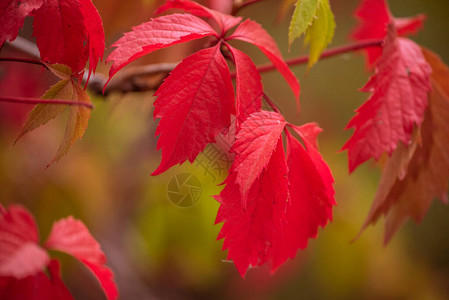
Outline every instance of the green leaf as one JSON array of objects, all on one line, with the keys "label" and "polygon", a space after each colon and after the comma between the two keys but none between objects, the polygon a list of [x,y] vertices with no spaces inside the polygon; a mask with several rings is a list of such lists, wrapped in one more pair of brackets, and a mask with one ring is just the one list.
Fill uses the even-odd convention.
[{"label": "green leaf", "polygon": [[298,0],[295,6],[295,9],[290,23],[289,30],[289,46],[293,43],[295,39],[300,37],[307,29],[308,27],[312,25],[317,10],[319,6],[319,0]]},{"label": "green leaf", "polygon": [[316,15],[311,27],[307,32],[305,41],[310,44],[309,59],[308,68],[314,65],[318,60],[320,56],[323,51],[332,40],[334,33],[335,28],[335,24],[334,17],[329,4],[329,0],[320,0],[320,4],[317,10]]},{"label": "green leaf", "polygon": [[333,14],[330,7],[329,0],[298,0],[290,25],[289,32],[289,45],[306,31],[305,39],[305,43],[310,45],[308,69],[309,68],[314,65],[318,60],[323,51],[332,40],[335,29],[335,23]]}]

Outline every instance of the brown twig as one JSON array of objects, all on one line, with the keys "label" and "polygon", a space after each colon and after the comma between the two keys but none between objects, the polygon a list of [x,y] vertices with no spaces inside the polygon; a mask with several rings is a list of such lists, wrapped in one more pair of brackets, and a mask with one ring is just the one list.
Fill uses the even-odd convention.
[{"label": "brown twig", "polygon": [[[138,78],[147,76],[168,73],[176,67],[178,63],[160,63],[156,64],[152,64],[135,67],[117,74],[117,76],[112,78],[104,90],[104,95],[108,95],[109,93],[119,91],[123,93],[131,92],[144,91],[155,89],[161,84],[159,83],[152,86],[148,83],[142,80],[138,81]],[[89,87],[97,92],[102,93],[103,88],[107,81],[107,79],[104,75],[97,76],[98,74],[91,79],[95,81],[97,86],[94,90],[93,87],[94,83],[89,82]]]},{"label": "brown twig", "polygon": [[40,59],[40,53],[38,49],[36,44],[22,37],[18,36],[17,37],[13,42],[8,42],[7,40],[6,44],[15,49],[34,58],[39,59]]},{"label": "brown twig", "polygon": [[232,11],[232,15],[236,15],[239,11],[245,7],[246,7],[253,4],[263,1],[264,0],[249,0],[245,2],[239,1],[235,1],[234,6]]}]

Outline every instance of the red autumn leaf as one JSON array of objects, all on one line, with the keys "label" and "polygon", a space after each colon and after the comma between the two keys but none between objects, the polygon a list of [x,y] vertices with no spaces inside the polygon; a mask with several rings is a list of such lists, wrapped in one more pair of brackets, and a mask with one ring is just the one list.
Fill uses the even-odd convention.
[{"label": "red autumn leaf", "polygon": [[261,100],[263,93],[263,89],[260,76],[253,61],[243,52],[228,45],[227,45],[232,54],[233,55],[236,67],[236,106],[237,128],[246,120],[249,115],[260,110],[261,108]]},{"label": "red autumn leaf", "polygon": [[[387,25],[392,22],[397,31],[399,36],[404,36],[415,33],[421,28],[426,16],[422,15],[418,15],[410,18],[395,18],[393,17],[385,0],[364,0],[355,12],[356,17],[360,20],[360,23],[351,36],[356,40],[373,39],[384,39],[387,35]],[[367,54],[367,61],[369,66],[373,66],[377,59],[382,56],[382,49],[375,47],[371,47],[364,50]]]},{"label": "red autumn leaf", "polygon": [[5,0],[0,3],[0,48],[6,40],[13,41],[17,37],[19,29],[23,26],[24,20],[32,11],[39,8],[42,4],[44,0]]},{"label": "red autumn leaf", "polygon": [[84,68],[85,63],[80,56],[84,51],[83,43],[85,40],[85,28],[82,23],[83,17],[80,8],[79,2],[75,0],[49,0],[44,2],[40,8],[34,12],[33,34],[36,38],[36,42],[39,48],[42,60],[54,63],[59,63],[68,65],[74,71],[78,71]]},{"label": "red autumn leaf", "polygon": [[235,155],[234,162],[231,168],[230,172],[236,173],[235,182],[240,188],[243,208],[246,206],[248,194],[253,184],[267,166],[279,140],[286,123],[283,117],[279,113],[265,111],[261,111],[252,114],[241,126],[231,150]]},{"label": "red autumn leaf", "polygon": [[193,162],[196,157],[205,147],[209,143],[215,142],[215,137],[229,126],[231,113],[234,113],[234,94],[229,70],[225,60],[220,51],[220,43],[215,46],[201,50],[183,60],[171,73],[154,95],[158,97],[154,103],[154,118],[160,118],[155,135],[160,135],[157,147],[162,150],[162,160],[158,168],[154,171],[153,175],[160,174],[175,164],[182,163],[186,160]]},{"label": "red autumn leaf", "polygon": [[96,8],[93,4],[91,0],[80,0],[80,5],[81,11],[84,17],[84,21],[87,32],[87,41],[85,51],[88,52],[89,62],[89,72],[95,72],[98,61],[102,59],[105,47],[105,39],[103,27],[101,18]]},{"label": "red autumn leaf", "polygon": [[47,289],[45,289],[48,295],[53,295],[50,297],[42,297],[42,300],[48,299],[61,300],[72,300],[73,298],[69,291],[63,282],[61,278],[59,261],[52,259],[49,264],[48,267],[50,278],[47,277],[44,273],[38,274],[41,278],[41,282],[36,285],[38,288],[43,286],[42,282],[46,282]]},{"label": "red autumn leaf", "polygon": [[319,175],[322,179],[327,197],[332,204],[335,204],[334,197],[335,192],[333,186],[334,180],[331,171],[329,167],[322,157],[318,150],[318,146],[317,139],[322,130],[316,123],[308,123],[301,126],[291,126],[295,131],[302,139],[306,147],[307,152],[317,171]]},{"label": "red autumn leaf", "polygon": [[[66,300],[73,299],[60,278],[59,263],[54,260],[50,261],[47,252],[38,245],[38,232],[34,220],[28,211],[19,205],[13,205],[6,211],[0,204],[0,299]],[[104,264],[106,259],[98,244],[89,233],[87,229],[81,222],[70,217],[55,223],[45,246],[50,249],[62,251],[74,256],[88,266],[97,277],[109,299],[116,299],[118,295],[117,289],[112,279],[112,272]],[[48,266],[48,277],[43,271]]]},{"label": "red autumn leaf", "polygon": [[287,133],[287,162],[289,169],[288,175],[290,199],[286,211],[286,221],[283,240],[283,244],[284,251],[283,256],[279,256],[277,261],[274,261],[274,266],[280,266],[288,257],[293,258],[296,254],[297,250],[306,248],[309,239],[317,236],[319,227],[325,227],[328,222],[332,220],[332,206],[336,204],[334,199],[333,178],[329,168],[318,151],[316,144],[316,140],[318,133],[322,131],[316,124],[310,123],[299,127],[291,126],[301,137],[305,147],[289,133]]},{"label": "red autumn leaf", "polygon": [[447,195],[449,175],[449,129],[447,121],[449,120],[449,68],[442,62],[438,56],[428,50],[423,49],[423,54],[433,69],[432,80],[432,90],[429,95],[429,107],[426,113],[422,126],[408,146],[400,145],[387,162],[372,206],[361,231],[371,224],[375,224],[382,215],[386,217],[385,236],[384,240],[386,244],[398,229],[410,218],[418,222],[422,220],[428,210],[433,199],[438,197],[444,204],[448,202]]},{"label": "red autumn leaf", "polygon": [[73,256],[83,263],[92,271],[99,281],[108,299],[116,299],[118,296],[118,291],[115,283],[113,280],[113,273],[105,264],[107,260],[98,243],[92,236],[86,227],[82,222],[71,217],[60,220],[53,224],[50,234],[45,243],[46,248],[63,252]]},{"label": "red autumn leaf", "polygon": [[222,192],[216,198],[220,205],[215,223],[224,223],[217,239],[224,238],[223,250],[229,249],[227,258],[233,261],[239,272],[243,278],[249,267],[261,266],[267,262],[279,261],[282,254],[281,242],[283,237],[284,224],[283,220],[288,198],[288,190],[287,167],[281,138],[278,138],[277,145],[266,168],[255,181],[248,193],[247,205],[243,208],[243,201],[239,186],[236,180],[237,174],[232,172],[225,181],[226,185]]},{"label": "red autumn leaf", "polygon": [[355,132],[342,148],[348,150],[349,168],[351,172],[359,165],[372,157],[378,160],[382,154],[386,151],[390,156],[400,141],[406,144],[409,144],[414,125],[420,126],[423,120],[425,109],[427,105],[427,93],[430,89],[430,77],[431,69],[423,56],[421,49],[413,41],[403,38],[397,37],[394,28],[390,25],[382,56],[377,66],[376,71],[362,90],[373,93],[366,103],[357,109],[357,115],[348,123],[347,128],[355,127]]},{"label": "red autumn leaf", "polygon": [[8,39],[11,41],[15,39],[20,28],[23,24],[24,18],[29,15],[34,15],[34,33],[42,60],[52,63],[60,63],[68,65],[76,73],[83,69],[88,58],[90,62],[90,71],[94,71],[98,61],[102,57],[104,49],[104,34],[101,19],[96,9],[90,0],[29,0],[23,1],[9,0],[0,5],[0,46]]},{"label": "red autumn leaf", "polygon": [[[293,258],[298,250],[306,247],[308,239],[316,237],[320,226],[324,227],[332,218],[332,206],[336,204],[334,199],[333,178],[329,168],[317,150],[317,136],[321,129],[315,124],[309,124],[299,127],[290,125],[302,139],[305,147],[287,132],[287,161],[284,154],[281,135],[286,123],[279,113],[262,111],[252,114],[242,125],[232,149],[236,156],[223,190],[216,198],[221,205],[217,216],[216,223],[224,222],[218,238],[225,238],[223,250],[228,249],[228,259],[232,260],[243,277],[250,266],[259,266],[270,261],[273,272],[290,257]],[[242,192],[242,182],[247,189]]]},{"label": "red autumn leaf", "polygon": [[118,47],[108,56],[107,61],[114,61],[109,73],[110,78],[119,70],[131,62],[145,55],[157,50],[171,46],[176,44],[185,42],[216,34],[212,27],[203,20],[191,15],[183,14],[174,14],[172,15],[162,16],[151,20],[138,26],[134,27],[132,31],[127,33],[112,45],[112,47]]},{"label": "red autumn leaf", "polygon": [[45,273],[41,271],[35,275],[24,278],[19,280],[19,279],[4,277],[0,277],[0,299],[5,300],[15,300],[19,299],[34,300],[74,300],[67,288],[61,280],[59,262],[56,260],[51,260],[48,266],[49,278]]},{"label": "red autumn leaf", "polygon": [[156,10],[155,14],[159,14],[166,11],[170,9],[181,9],[194,15],[202,17],[206,17],[214,19],[218,24],[222,34],[223,34],[230,29],[235,26],[241,21],[241,17],[235,17],[230,15],[224,14],[219,12],[205,7],[195,2],[187,0],[169,0],[165,4],[161,6]]},{"label": "red autumn leaf", "polygon": [[247,19],[239,25],[233,34],[226,39],[235,39],[244,41],[252,44],[256,46],[268,57],[285,79],[290,86],[296,98],[298,106],[299,108],[299,101],[300,87],[297,79],[284,61],[281,53],[272,37],[257,23],[251,20]]},{"label": "red autumn leaf", "polygon": [[49,257],[45,250],[38,246],[38,231],[34,220],[27,210],[18,205],[11,205],[7,211],[0,204],[0,276],[7,276],[21,279],[25,277],[34,275],[45,268],[49,262]]}]

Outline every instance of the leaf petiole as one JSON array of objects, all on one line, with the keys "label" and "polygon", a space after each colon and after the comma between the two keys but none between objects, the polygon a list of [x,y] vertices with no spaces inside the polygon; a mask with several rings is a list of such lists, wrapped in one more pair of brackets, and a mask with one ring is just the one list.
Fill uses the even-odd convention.
[{"label": "leaf petiole", "polygon": [[67,105],[72,106],[74,105],[86,107],[90,109],[94,108],[92,104],[90,103],[74,101],[62,100],[57,99],[49,100],[45,99],[27,98],[20,97],[4,96],[0,96],[0,102],[5,102],[21,104],[30,104],[34,105],[39,104],[48,104]]}]

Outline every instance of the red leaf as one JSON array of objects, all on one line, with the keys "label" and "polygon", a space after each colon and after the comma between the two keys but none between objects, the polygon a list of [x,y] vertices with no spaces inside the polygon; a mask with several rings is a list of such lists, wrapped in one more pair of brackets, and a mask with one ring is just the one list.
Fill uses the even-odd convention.
[{"label": "red leaf", "polygon": [[118,296],[118,291],[116,285],[113,280],[113,273],[105,264],[107,260],[98,243],[92,236],[84,224],[80,221],[76,220],[72,217],[68,217],[53,224],[50,234],[45,244],[45,248],[61,251],[73,256],[86,265],[95,275],[99,281],[108,299],[116,299]]},{"label": "red leaf", "polygon": [[242,206],[243,201],[239,186],[236,180],[236,173],[231,173],[225,181],[226,186],[216,199],[221,204],[217,215],[216,223],[224,223],[217,239],[224,238],[223,250],[229,249],[227,258],[233,261],[242,277],[250,266],[260,266],[267,262],[280,261],[278,257],[283,255],[281,242],[283,237],[284,226],[283,222],[288,196],[287,167],[280,137],[266,169],[262,171],[259,177],[250,188],[246,207]]},{"label": "red leaf", "polygon": [[277,258],[279,259],[273,263],[275,267],[281,265],[288,257],[293,258],[296,254],[297,250],[306,248],[308,243],[308,239],[317,237],[319,226],[324,227],[328,222],[332,220],[332,206],[336,204],[334,199],[333,178],[329,168],[321,156],[316,147],[316,139],[317,135],[321,130],[316,124],[310,123],[299,127],[291,126],[301,137],[305,145],[305,147],[299,142],[289,133],[287,133],[287,163],[289,167],[288,177],[290,198],[286,213],[285,233],[283,239],[284,255]]},{"label": "red leaf", "polygon": [[[393,17],[385,0],[364,0],[356,11],[355,14],[360,21],[360,23],[351,36],[356,40],[373,39],[384,39],[387,35],[387,26],[389,23],[393,23],[399,35],[404,36],[417,32],[422,26],[425,16],[421,15],[409,18],[395,18]],[[382,54],[382,49],[375,47],[366,48],[368,66],[372,66]]]},{"label": "red leaf", "polygon": [[26,209],[19,205],[11,205],[7,211],[0,204],[0,276],[10,276],[19,279],[35,274],[45,268],[49,262],[49,257],[45,250],[38,246],[38,231],[33,218]]},{"label": "red leaf", "polygon": [[83,16],[81,12],[80,5],[77,0],[46,0],[39,9],[34,12],[33,34],[36,38],[36,42],[40,52],[42,60],[52,63],[59,63],[67,65],[71,68],[73,72],[78,72],[84,68],[87,58],[84,54],[84,43],[86,40],[86,30]]},{"label": "red leaf", "polygon": [[[316,124],[312,123],[299,127],[290,125],[302,139],[305,147],[287,132],[288,151],[286,163],[281,135],[286,123],[279,113],[262,111],[254,113],[244,122],[232,148],[236,156],[224,189],[216,198],[221,204],[215,223],[225,222],[217,239],[225,238],[223,250],[228,249],[228,259],[232,259],[241,275],[244,276],[249,266],[259,266],[270,261],[273,272],[290,257],[294,257],[298,249],[306,248],[308,239],[316,237],[320,226],[324,227],[332,218],[332,206],[336,204],[334,199],[333,178],[329,168],[317,150],[317,136],[321,130]],[[242,193],[242,187],[248,188]]]},{"label": "red leaf", "polygon": [[251,20],[247,19],[239,25],[233,34],[228,39],[235,39],[244,41],[252,44],[258,47],[271,61],[286,80],[290,86],[296,98],[298,106],[299,108],[299,100],[300,88],[298,80],[284,61],[282,57],[281,53],[272,37],[257,23]]},{"label": "red leaf", "polygon": [[333,187],[334,180],[331,171],[329,167],[322,157],[318,150],[317,137],[323,130],[315,123],[308,123],[301,126],[291,126],[295,131],[302,139],[309,156],[323,182],[327,196],[327,199],[333,199],[328,201],[335,205],[334,196],[335,193]]},{"label": "red leaf", "polygon": [[51,260],[48,267],[50,278],[50,280],[45,273],[41,271],[33,276],[29,276],[20,280],[14,278],[0,277],[0,298],[3,300],[16,300],[20,299],[27,300],[73,300],[73,298],[61,279],[59,263],[57,260]]},{"label": "red leaf", "polygon": [[[69,291],[65,285],[62,281],[60,273],[60,268],[59,261],[52,259],[49,264],[48,269],[50,277],[50,281],[45,274],[41,273],[42,275],[38,274],[41,276],[41,280],[50,283],[47,290],[49,295],[51,293],[53,300],[72,300],[73,298]],[[42,300],[51,299],[51,297],[42,297]],[[37,285],[38,287],[42,286],[42,283]]]},{"label": "red leaf", "polygon": [[251,187],[262,172],[267,166],[274,151],[286,123],[283,117],[279,113],[264,111],[260,111],[252,114],[242,125],[236,137],[236,141],[230,150],[236,155],[230,172],[236,172],[235,182],[240,188],[243,207],[246,207],[246,200]]},{"label": "red leaf", "polygon": [[227,45],[234,57],[236,68],[236,104],[237,124],[237,128],[239,128],[241,123],[245,121],[249,115],[260,110],[261,108],[261,100],[263,93],[263,89],[260,76],[251,58],[243,52],[228,45]]},{"label": "red leaf", "polygon": [[25,17],[31,14],[32,11],[39,8],[42,4],[44,0],[3,0],[0,4],[0,48],[6,40],[12,41],[16,39],[19,30],[23,25]]},{"label": "red leaf", "polygon": [[423,53],[433,70],[432,78],[432,90],[429,94],[429,105],[421,128],[417,130],[410,145],[400,145],[386,163],[374,201],[366,220],[362,227],[361,232],[368,226],[377,222],[383,215],[386,219],[384,240],[386,244],[398,229],[410,218],[418,222],[422,220],[427,212],[434,198],[438,198],[444,203],[448,203],[447,197],[449,174],[449,69],[438,56],[424,48]]},{"label": "red leaf", "polygon": [[195,2],[186,0],[169,0],[165,4],[161,6],[156,10],[155,14],[159,14],[166,11],[170,9],[181,9],[194,15],[202,17],[206,17],[214,19],[218,23],[219,27],[223,34],[230,29],[235,26],[241,21],[242,17],[234,17],[230,15],[224,14],[214,10],[205,7]]},{"label": "red leaf", "polygon": [[[104,33],[101,19],[96,9],[90,0],[48,0],[44,1],[34,0],[27,0],[25,4],[14,0],[9,2],[12,5],[21,7],[12,16],[8,10],[6,12],[12,25],[8,24],[5,29],[12,30],[10,26],[20,26],[13,30],[15,35],[6,36],[5,38],[17,37],[17,30],[23,25],[23,18],[28,14],[34,15],[33,32],[42,60],[47,62],[64,64],[69,66],[73,73],[78,73],[83,70],[88,58],[90,62],[90,72],[94,71],[98,61],[103,56],[104,46]],[[6,9],[15,9],[15,8],[6,7]],[[2,21],[2,17],[0,17],[0,25]]]},{"label": "red leaf", "polygon": [[213,143],[217,135],[230,125],[230,116],[234,111],[234,93],[229,70],[225,60],[220,51],[220,43],[213,47],[202,50],[184,59],[171,73],[154,95],[158,97],[154,103],[154,118],[160,118],[159,124],[156,131],[156,135],[160,135],[157,147],[162,150],[162,160],[160,166],[153,172],[153,176],[163,172],[175,164],[182,163],[188,159],[191,163],[208,143]]},{"label": "red leaf", "polygon": [[376,72],[362,90],[373,93],[366,103],[357,109],[357,114],[349,123],[347,128],[356,127],[355,132],[343,148],[348,150],[349,168],[351,172],[360,164],[372,157],[378,160],[385,151],[390,155],[400,141],[409,144],[414,125],[420,126],[423,120],[425,109],[427,105],[427,93],[430,89],[430,77],[431,69],[425,59],[419,46],[410,40],[396,37],[394,29],[390,24],[389,34],[385,42],[384,51],[377,67]]},{"label": "red leaf", "polygon": [[174,14],[172,15],[162,16],[151,20],[138,26],[134,27],[132,31],[127,33],[112,45],[112,47],[118,47],[108,56],[107,61],[114,61],[109,73],[109,80],[119,70],[131,62],[145,55],[157,50],[181,43],[197,39],[211,35],[216,35],[216,32],[204,21],[192,15],[180,14]]},{"label": "red leaf", "polygon": [[414,17],[406,18],[394,18],[394,25],[397,30],[399,36],[406,36],[412,34],[416,34],[423,26],[423,24],[426,18],[426,16],[422,14],[421,14]]},{"label": "red leaf", "polygon": [[105,39],[103,27],[101,18],[96,8],[93,4],[91,0],[80,0],[81,10],[84,18],[84,22],[87,32],[87,42],[85,50],[88,51],[89,63],[89,72],[95,72],[98,61],[102,59],[105,47]]}]

